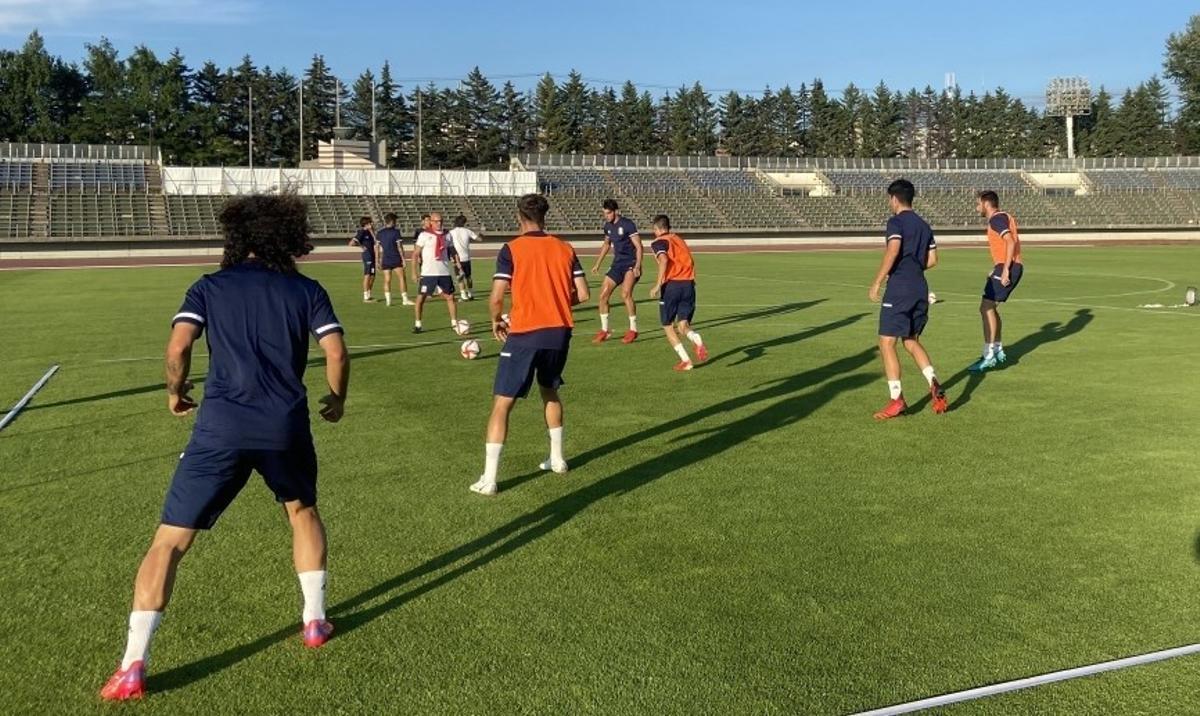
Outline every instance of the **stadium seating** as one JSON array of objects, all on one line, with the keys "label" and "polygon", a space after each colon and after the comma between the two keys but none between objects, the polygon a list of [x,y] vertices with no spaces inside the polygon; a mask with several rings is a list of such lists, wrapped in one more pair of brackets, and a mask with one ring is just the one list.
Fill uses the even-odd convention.
[{"label": "stadium seating", "polygon": [[1131,190],[1148,191],[1158,188],[1150,173],[1143,169],[1104,169],[1087,171],[1085,176],[1094,188],[1099,191],[1127,191]]},{"label": "stadium seating", "polygon": [[1154,174],[1160,177],[1163,184],[1166,188],[1195,191],[1200,190],[1200,169],[1193,169],[1173,168],[1152,170]]},{"label": "stadium seating", "polygon": [[26,162],[20,162],[0,161],[0,191],[5,193],[28,192],[32,191],[33,185],[33,165]]},{"label": "stadium seating", "polygon": [[217,217],[226,198],[222,196],[202,195],[168,195],[166,203],[170,235],[176,236],[215,236],[221,234]]},{"label": "stadium seating", "polygon": [[51,236],[65,238],[151,237],[158,234],[153,217],[152,200],[148,195],[124,194],[51,194],[49,202],[48,226]]},{"label": "stadium seating", "polygon": [[131,163],[75,162],[54,162],[50,165],[50,190],[54,192],[145,192],[149,188],[144,164]]},{"label": "stadium seating", "polygon": [[30,238],[32,230],[31,220],[32,198],[27,194],[0,194],[0,241],[26,239]]}]

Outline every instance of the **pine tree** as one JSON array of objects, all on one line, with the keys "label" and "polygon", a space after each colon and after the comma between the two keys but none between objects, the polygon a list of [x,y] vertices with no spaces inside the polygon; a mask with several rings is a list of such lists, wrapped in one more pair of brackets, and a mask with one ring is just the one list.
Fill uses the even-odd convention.
[{"label": "pine tree", "polygon": [[372,123],[373,117],[377,123],[376,100],[376,83],[374,75],[371,70],[366,70],[360,74],[352,86],[350,99],[343,108],[343,125],[352,129],[354,139],[368,141],[372,140]]},{"label": "pine tree", "polygon": [[527,105],[529,100],[518,92],[512,82],[508,80],[502,88],[500,101],[501,107],[501,118],[500,122],[501,136],[501,151],[506,158],[516,154],[530,151],[530,123]]}]

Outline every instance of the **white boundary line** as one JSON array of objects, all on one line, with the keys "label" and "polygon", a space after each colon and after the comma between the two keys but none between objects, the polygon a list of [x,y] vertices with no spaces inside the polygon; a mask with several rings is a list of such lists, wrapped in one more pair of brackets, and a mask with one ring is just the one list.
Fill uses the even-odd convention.
[{"label": "white boundary line", "polygon": [[49,369],[20,400],[14,407],[10,409],[0,421],[0,430],[2,430],[10,424],[21,410],[25,407],[59,369],[60,364],[54,364]]},{"label": "white boundary line", "polygon": [[853,716],[893,716],[962,702],[1043,685],[1151,663],[1193,654],[1200,653],[1200,643],[1198,643],[1080,667],[1052,672],[1035,676],[985,686],[858,713]]}]

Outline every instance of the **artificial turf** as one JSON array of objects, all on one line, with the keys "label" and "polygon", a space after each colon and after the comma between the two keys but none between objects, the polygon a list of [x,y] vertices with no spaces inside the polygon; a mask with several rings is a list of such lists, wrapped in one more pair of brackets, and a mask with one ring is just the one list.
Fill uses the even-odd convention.
[{"label": "artificial turf", "polygon": [[[1200,388],[1195,367],[1200,309],[1138,309],[1141,303],[1179,304],[1186,284],[1200,281],[1200,246],[1045,248],[1029,245],[1024,283],[1003,311],[1009,366],[979,378],[962,371],[979,353],[978,293],[990,262],[979,250],[947,250],[929,279],[938,296],[925,341],[949,394],[951,413],[933,416],[918,372],[905,361],[905,387],[915,414],[880,425],[870,415],[888,399],[875,348],[876,307],[865,300],[876,252],[701,254],[697,326],[713,353],[707,366],[679,375],[643,283],[638,292],[644,334],[634,345],[590,345],[596,309],[580,308],[565,390],[569,475],[538,474],[547,442],[536,401],[517,406],[496,499],[467,492],[479,472],[497,345],[483,334],[485,304],[462,304],[485,350],[477,361],[462,360],[441,304],[429,307],[425,335],[410,335],[411,309],[360,303],[355,264],[309,264],[304,270],[329,288],[353,349],[351,394],[342,424],[313,423],[321,464],[321,508],[330,535],[330,614],[339,631],[325,649],[310,653],[299,644],[299,600],[285,520],[257,479],[183,562],[176,594],[154,644],[143,713],[845,713],[1200,640],[1197,457]],[[121,655],[132,578],[192,422],[166,413],[160,359],[170,317],[202,267],[3,272],[0,285],[0,404],[13,404],[52,362],[63,369],[0,437],[0,712],[55,713],[101,711],[96,692]],[[1200,683],[1200,660],[1195,657],[956,706],[949,713],[1189,712]],[[315,400],[323,377],[318,368],[307,376]],[[614,328],[624,330],[624,309],[615,307]]]}]

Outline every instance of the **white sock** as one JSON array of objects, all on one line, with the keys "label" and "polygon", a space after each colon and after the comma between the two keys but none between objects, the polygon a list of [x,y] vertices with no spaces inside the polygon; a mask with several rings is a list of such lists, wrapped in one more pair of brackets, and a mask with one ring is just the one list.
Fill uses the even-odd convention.
[{"label": "white sock", "polygon": [[325,607],[326,570],[317,570],[298,573],[298,578],[300,582],[304,600],[304,604],[301,623],[306,624],[314,620],[324,620],[326,616]]},{"label": "white sock", "polygon": [[163,613],[158,611],[131,611],[129,618],[129,625],[126,651],[121,664],[121,669],[126,669],[135,662],[142,661],[144,665],[148,660],[150,645],[153,635],[161,620]]},{"label": "white sock", "polygon": [[982,355],[985,360],[992,357],[995,344],[993,343],[984,343]]},{"label": "white sock", "polygon": [[503,447],[503,443],[485,443],[485,468],[483,476],[484,481],[492,482],[496,482],[500,457]]},{"label": "white sock", "polygon": [[420,320],[415,320],[414,324],[416,328],[422,328],[422,321]]},{"label": "white sock", "polygon": [[704,345],[700,334],[694,331],[689,331],[686,336],[694,345],[699,346]]},{"label": "white sock", "polygon": [[1003,352],[1002,342],[998,341],[991,343],[993,351],[997,354]]},{"label": "white sock", "polygon": [[607,332],[609,329],[609,314],[601,314],[599,315],[601,326],[601,330]]},{"label": "white sock", "polygon": [[637,316],[629,316],[629,330],[634,332],[638,332],[637,321]]},{"label": "white sock", "polygon": [[900,380],[889,380],[887,382],[890,396],[892,400],[900,398],[902,394],[902,385]]},{"label": "white sock", "polygon": [[391,304],[392,300],[392,296],[391,292],[385,292],[385,302],[389,305]]},{"label": "white sock", "polygon": [[372,296],[370,291],[365,291],[364,290],[363,295],[364,300],[368,299]]},{"label": "white sock", "polygon": [[690,358],[685,347],[681,343],[674,345],[674,350],[683,362],[691,362]]},{"label": "white sock", "polygon": [[931,365],[922,369],[922,373],[926,380],[932,387],[932,383],[936,380],[936,378],[934,367]]},{"label": "white sock", "polygon": [[408,294],[406,290],[405,292],[402,293],[402,300],[407,301],[411,300],[410,299]]},{"label": "white sock", "polygon": [[550,441],[550,461],[552,466],[565,462],[563,447],[563,442],[564,428],[560,426],[556,428],[549,428],[548,430]]}]

